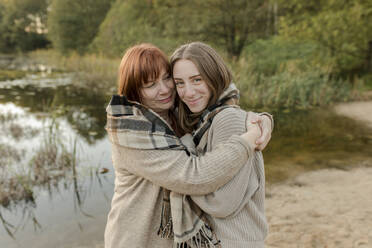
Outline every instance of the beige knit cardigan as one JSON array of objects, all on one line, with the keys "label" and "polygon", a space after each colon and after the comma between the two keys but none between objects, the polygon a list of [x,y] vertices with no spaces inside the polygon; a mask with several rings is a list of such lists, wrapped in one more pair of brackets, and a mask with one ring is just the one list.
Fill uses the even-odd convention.
[{"label": "beige knit cardigan", "polygon": [[160,222],[162,195],[162,187],[184,194],[203,195],[213,192],[233,178],[246,162],[248,158],[249,145],[240,136],[233,136],[223,144],[216,145],[211,153],[207,153],[202,157],[188,156],[185,151],[169,150],[140,150],[123,147],[111,140],[112,146],[112,158],[115,171],[115,189],[105,231],[105,248],[142,248],[151,247],[155,248],[172,247],[173,241],[160,238],[157,234]]},{"label": "beige knit cardigan", "polygon": [[[263,157],[261,152],[255,152],[254,159],[246,163],[252,163],[242,167],[237,175],[233,179],[213,193],[203,196],[193,196],[191,197],[205,212],[209,214],[212,225],[215,229],[217,237],[221,240],[222,248],[260,248],[264,247],[264,240],[268,231],[268,227],[264,211],[265,187],[265,181]],[[222,111],[215,116],[209,130],[205,133],[196,149],[199,155],[208,152],[212,152],[218,149],[219,145],[233,135],[239,135],[246,132],[246,120],[247,112],[237,108],[229,108]]]}]

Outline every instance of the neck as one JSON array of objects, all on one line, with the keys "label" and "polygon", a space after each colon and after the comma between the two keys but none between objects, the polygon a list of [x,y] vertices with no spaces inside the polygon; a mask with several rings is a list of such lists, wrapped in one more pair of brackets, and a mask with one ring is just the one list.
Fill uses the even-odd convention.
[{"label": "neck", "polygon": [[168,124],[171,124],[170,116],[169,115],[169,111],[167,110],[165,111],[159,112],[155,112],[162,117],[167,123],[168,121]]}]

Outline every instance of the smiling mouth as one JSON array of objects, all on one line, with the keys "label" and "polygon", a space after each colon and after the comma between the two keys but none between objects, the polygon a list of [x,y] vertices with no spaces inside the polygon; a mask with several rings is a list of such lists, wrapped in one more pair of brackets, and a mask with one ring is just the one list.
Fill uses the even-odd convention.
[{"label": "smiling mouth", "polygon": [[187,103],[191,105],[195,105],[201,98],[196,99],[191,101],[186,101]]},{"label": "smiling mouth", "polygon": [[171,95],[167,98],[159,100],[161,103],[167,103],[171,101],[172,99],[172,95]]}]

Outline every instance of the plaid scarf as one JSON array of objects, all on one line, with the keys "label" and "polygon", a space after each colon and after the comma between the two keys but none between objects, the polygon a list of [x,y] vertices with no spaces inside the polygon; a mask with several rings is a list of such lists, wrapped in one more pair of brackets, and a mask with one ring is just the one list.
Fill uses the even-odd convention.
[{"label": "plaid scarf", "polygon": [[114,143],[124,147],[147,150],[160,149],[166,149],[187,150],[168,123],[157,114],[150,109],[136,102],[127,100],[125,96],[114,95],[106,109],[107,115],[107,120],[106,129],[108,132],[109,139]]},{"label": "plaid scarf", "polygon": [[[106,128],[109,138],[113,143],[124,147],[149,150],[158,149],[168,149],[185,150],[189,156],[192,151],[187,148],[176,135],[170,126],[157,114],[150,109],[136,102],[127,100],[124,96],[114,95],[111,100],[107,108],[107,123]],[[189,196],[180,194],[163,189],[163,199],[161,215],[161,223],[158,231],[158,235],[164,238],[173,238],[175,247],[179,248],[184,247],[209,247],[216,248],[221,247],[220,243],[212,229],[205,213],[193,202]],[[230,99],[239,97],[239,93],[234,84],[231,84],[229,88],[222,94],[217,103],[211,106],[204,111],[198,124],[198,129],[194,132],[193,141],[197,145],[203,135],[209,128],[215,115],[224,109],[232,106],[223,104]]]},{"label": "plaid scarf", "polygon": [[228,100],[235,99],[239,99],[239,91],[236,87],[234,83],[231,83],[228,88],[224,90],[224,91],[219,98],[216,103],[210,106],[206,109],[202,113],[196,129],[193,133],[193,139],[195,146],[199,146],[198,145],[201,139],[204,134],[210,127],[212,123],[214,117],[220,112],[226,108],[234,107],[238,107],[239,106],[231,105],[225,105],[225,104]]},{"label": "plaid scarf", "polygon": [[[192,200],[189,196],[165,190],[163,205],[162,216],[164,217],[159,232],[162,237],[173,237],[177,248],[180,247],[205,247],[220,248],[221,246],[220,242],[214,232],[206,215]],[[232,98],[239,99],[239,92],[235,85],[232,82],[227,89],[223,92],[216,103],[204,110],[198,123],[197,128],[193,134],[193,145],[197,146],[203,136],[209,129],[215,116],[224,109],[237,106],[224,104]],[[169,207],[171,210],[171,216],[164,214],[163,212],[168,212]],[[189,148],[190,153],[194,153],[195,152]]]}]

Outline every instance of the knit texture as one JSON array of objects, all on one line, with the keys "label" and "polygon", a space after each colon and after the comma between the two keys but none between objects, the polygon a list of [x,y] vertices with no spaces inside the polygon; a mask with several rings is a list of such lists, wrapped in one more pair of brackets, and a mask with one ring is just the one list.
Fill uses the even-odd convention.
[{"label": "knit texture", "polygon": [[[112,158],[115,171],[115,189],[105,231],[105,248],[117,248],[136,247],[140,248],[153,247],[172,247],[173,240],[162,239],[157,234],[160,222],[162,196],[163,192],[161,187],[184,194],[202,195],[213,192],[233,178],[233,177],[245,163],[248,158],[249,144],[238,136],[233,136],[222,145],[217,145],[213,152],[207,153],[202,157],[188,156],[185,151],[177,150],[145,150],[129,148],[121,145],[116,139],[110,139],[112,146]],[[111,138],[111,130],[107,130]]]},{"label": "knit texture", "polygon": [[[265,180],[263,158],[261,152],[255,152],[254,157],[254,162],[250,165],[243,166],[234,178],[215,192],[204,196],[190,196],[199,206],[203,210],[210,215],[210,219],[217,236],[221,241],[222,248],[259,248],[264,247],[264,240],[268,231],[268,227],[264,211],[265,187]],[[214,151],[223,142],[232,136],[246,132],[246,123],[247,113],[240,109],[230,108],[222,111],[216,115],[209,130],[202,138],[196,149],[200,155],[206,152]],[[247,118],[253,113],[249,112]]]}]

